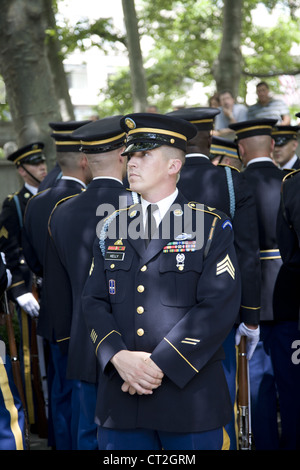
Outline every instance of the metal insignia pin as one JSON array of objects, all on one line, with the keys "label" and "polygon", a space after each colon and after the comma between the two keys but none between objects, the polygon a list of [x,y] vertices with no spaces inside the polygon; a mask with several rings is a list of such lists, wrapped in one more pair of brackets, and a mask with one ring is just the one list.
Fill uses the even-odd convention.
[{"label": "metal insignia pin", "polygon": [[177,261],[176,265],[179,270],[183,270],[184,268],[185,255],[182,253],[178,253],[176,256],[176,263]]},{"label": "metal insignia pin", "polygon": [[185,240],[190,239],[192,238],[192,234],[184,233],[180,234],[175,237],[175,240]]},{"label": "metal insignia pin", "polygon": [[136,124],[133,119],[129,118],[126,118],[125,122],[126,126],[130,129],[132,129],[136,128]]},{"label": "metal insignia pin", "polygon": [[180,209],[175,209],[174,211],[174,215],[177,216],[181,216],[183,213],[184,212]]}]

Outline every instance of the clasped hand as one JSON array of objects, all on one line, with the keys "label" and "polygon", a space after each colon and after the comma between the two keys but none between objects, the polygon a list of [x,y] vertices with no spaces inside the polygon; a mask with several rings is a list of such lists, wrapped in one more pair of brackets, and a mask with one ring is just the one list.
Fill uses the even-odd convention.
[{"label": "clasped hand", "polygon": [[164,375],[162,371],[149,356],[152,354],[141,351],[134,351],[122,350],[115,354],[111,360],[111,361],[121,377],[124,381],[121,388],[123,392],[127,392],[133,395],[137,393],[140,395],[149,395],[160,386]]}]

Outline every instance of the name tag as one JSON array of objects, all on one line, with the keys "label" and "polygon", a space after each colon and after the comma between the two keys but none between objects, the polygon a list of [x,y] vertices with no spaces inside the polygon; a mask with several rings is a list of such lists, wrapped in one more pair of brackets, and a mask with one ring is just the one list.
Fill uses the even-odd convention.
[{"label": "name tag", "polygon": [[123,253],[117,252],[106,252],[105,256],[105,260],[123,261],[125,255],[124,251]]}]

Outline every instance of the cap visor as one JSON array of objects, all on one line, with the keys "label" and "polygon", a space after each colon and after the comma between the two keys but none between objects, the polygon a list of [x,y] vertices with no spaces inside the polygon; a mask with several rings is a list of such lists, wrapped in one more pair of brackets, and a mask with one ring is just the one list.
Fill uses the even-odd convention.
[{"label": "cap visor", "polygon": [[140,142],[136,142],[128,145],[128,146],[125,150],[125,151],[120,155],[125,156],[132,153],[139,152],[140,152],[153,149],[161,146],[164,143],[158,143]]}]

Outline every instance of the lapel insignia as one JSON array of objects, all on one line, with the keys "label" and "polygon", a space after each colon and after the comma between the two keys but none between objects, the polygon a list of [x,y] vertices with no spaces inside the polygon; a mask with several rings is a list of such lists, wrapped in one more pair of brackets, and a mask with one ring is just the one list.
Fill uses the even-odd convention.
[{"label": "lapel insignia", "polygon": [[217,264],[216,273],[217,276],[225,272],[228,272],[230,276],[234,279],[235,279],[235,269],[232,263],[228,254],[227,254],[225,258]]},{"label": "lapel insignia", "polygon": [[175,209],[174,211],[174,215],[177,216],[182,216],[183,215],[183,211],[180,209]]},{"label": "lapel insignia", "polygon": [[129,215],[130,218],[134,218],[137,214],[137,212],[138,211],[134,210],[130,212]]}]

